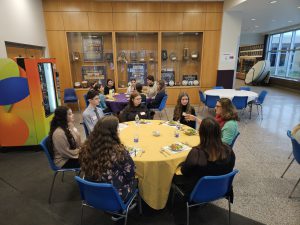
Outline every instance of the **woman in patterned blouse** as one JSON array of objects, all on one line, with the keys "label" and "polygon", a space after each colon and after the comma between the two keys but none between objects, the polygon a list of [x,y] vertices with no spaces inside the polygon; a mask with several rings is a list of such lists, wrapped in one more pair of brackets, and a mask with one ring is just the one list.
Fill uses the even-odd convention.
[{"label": "woman in patterned blouse", "polygon": [[117,118],[113,116],[107,116],[100,119],[95,126],[94,129],[85,142],[83,147],[79,154],[79,158],[82,172],[84,173],[85,179],[93,182],[110,183],[114,186],[124,201],[128,200],[133,192],[135,191],[137,184],[135,178],[135,166],[133,161],[128,152],[122,144],[118,135],[118,125],[119,123]]}]

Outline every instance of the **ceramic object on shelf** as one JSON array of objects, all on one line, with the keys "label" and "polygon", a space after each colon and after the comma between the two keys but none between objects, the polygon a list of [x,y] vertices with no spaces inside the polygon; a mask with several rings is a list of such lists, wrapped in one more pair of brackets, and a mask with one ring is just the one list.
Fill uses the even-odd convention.
[{"label": "ceramic object on shelf", "polygon": [[187,80],[183,80],[182,83],[182,85],[186,86],[187,84],[188,86],[188,81]]},{"label": "ceramic object on shelf", "polygon": [[176,83],[172,80],[169,81],[169,86],[174,86],[175,84]]},{"label": "ceramic object on shelf", "polygon": [[198,80],[194,80],[193,83],[194,87],[195,86],[199,85],[199,81]]}]

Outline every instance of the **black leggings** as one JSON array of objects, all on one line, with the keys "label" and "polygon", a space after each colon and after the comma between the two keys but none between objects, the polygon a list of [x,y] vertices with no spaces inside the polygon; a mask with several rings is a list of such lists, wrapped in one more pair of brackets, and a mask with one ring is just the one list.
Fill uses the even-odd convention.
[{"label": "black leggings", "polygon": [[80,168],[80,165],[78,159],[70,159],[61,167],[64,168]]}]

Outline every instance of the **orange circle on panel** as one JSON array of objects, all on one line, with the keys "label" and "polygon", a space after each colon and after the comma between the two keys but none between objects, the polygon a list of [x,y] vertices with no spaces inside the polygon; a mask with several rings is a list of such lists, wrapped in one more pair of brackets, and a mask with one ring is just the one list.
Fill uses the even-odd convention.
[{"label": "orange circle on panel", "polygon": [[29,129],[25,121],[16,115],[11,113],[3,113],[1,114],[0,127],[0,137],[5,137],[5,139],[1,140],[1,145],[4,146],[15,146],[24,145],[28,138],[29,134]]}]

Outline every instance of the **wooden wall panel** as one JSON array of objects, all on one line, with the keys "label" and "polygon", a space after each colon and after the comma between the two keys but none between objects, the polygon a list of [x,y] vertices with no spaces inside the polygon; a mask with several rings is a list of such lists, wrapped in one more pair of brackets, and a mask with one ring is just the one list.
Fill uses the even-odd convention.
[{"label": "wooden wall panel", "polygon": [[44,11],[59,11],[59,7],[60,3],[59,0],[43,0],[43,3],[42,1]]},{"label": "wooden wall panel", "polygon": [[62,13],[60,12],[44,12],[45,26],[47,31],[48,30],[64,30],[64,26]]},{"label": "wooden wall panel", "polygon": [[8,46],[6,47],[7,57],[12,59],[16,57],[26,57],[26,49],[22,47]]},{"label": "wooden wall panel", "polygon": [[168,95],[167,105],[176,105],[178,96],[181,91],[180,88],[167,88],[167,91],[166,91]]},{"label": "wooden wall panel", "polygon": [[136,4],[136,2],[112,2],[113,12],[126,12],[128,13],[141,12],[141,7],[140,9],[141,5],[140,4]]},{"label": "wooden wall panel", "polygon": [[172,2],[162,2],[161,5],[161,12],[168,12],[172,13],[177,12],[183,12],[184,4],[185,3],[180,2],[176,2],[176,4],[175,4]]},{"label": "wooden wall panel", "polygon": [[109,31],[111,31],[113,26],[113,24],[112,13],[103,13],[89,12],[88,15],[89,25],[89,29],[92,30]]},{"label": "wooden wall panel", "polygon": [[201,87],[211,87],[216,85],[217,72],[219,56],[220,35],[220,31],[205,31],[204,34],[204,42],[202,56],[202,65],[201,80],[200,85],[201,83]]},{"label": "wooden wall panel", "polygon": [[136,17],[136,13],[114,13],[113,16],[113,27],[115,31],[136,31],[137,26]]},{"label": "wooden wall panel", "polygon": [[206,12],[223,12],[223,2],[207,2],[206,8]]},{"label": "wooden wall panel", "polygon": [[139,9],[138,13],[145,12],[154,12],[158,13],[161,12],[161,3],[159,2],[137,2],[134,4],[136,4],[138,9]]},{"label": "wooden wall panel", "polygon": [[222,13],[206,13],[205,28],[207,30],[221,30],[222,24]]},{"label": "wooden wall panel", "polygon": [[98,2],[92,2],[91,5],[91,11],[98,12],[112,12],[112,6],[111,2],[100,2],[96,1]]},{"label": "wooden wall panel", "polygon": [[85,12],[64,12],[63,15],[64,24],[65,30],[77,30],[75,31],[84,30],[89,30],[88,18],[88,14]]},{"label": "wooden wall panel", "polygon": [[189,95],[190,101],[191,104],[195,105],[199,105],[200,103],[199,95],[198,92],[199,94],[199,89],[195,87],[193,88],[191,88],[181,89],[181,92],[185,92]]},{"label": "wooden wall panel", "polygon": [[182,29],[186,31],[201,31],[205,29],[205,13],[183,13],[183,24]]},{"label": "wooden wall panel", "polygon": [[208,3],[204,2],[185,2],[185,3],[181,5],[181,12],[187,12],[189,13],[194,12],[198,12],[202,13],[206,12],[206,4]]},{"label": "wooden wall panel", "polygon": [[182,30],[183,14],[184,13],[160,13],[160,30],[165,31],[180,31]]},{"label": "wooden wall panel", "polygon": [[62,92],[65,88],[69,88],[73,86],[72,81],[70,69],[70,65],[67,46],[66,33],[63,31],[47,31],[47,37],[49,49],[49,57],[52,58],[56,58],[56,64],[58,73],[59,71],[60,77],[60,84]]},{"label": "wooden wall panel", "polygon": [[140,31],[155,31],[159,30],[160,24],[160,14],[158,13],[137,13],[137,30]]},{"label": "wooden wall panel", "polygon": [[92,5],[90,1],[79,1],[73,0],[71,1],[61,1],[60,4],[60,11],[69,12],[77,12],[92,11],[91,8]]}]

